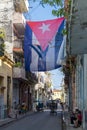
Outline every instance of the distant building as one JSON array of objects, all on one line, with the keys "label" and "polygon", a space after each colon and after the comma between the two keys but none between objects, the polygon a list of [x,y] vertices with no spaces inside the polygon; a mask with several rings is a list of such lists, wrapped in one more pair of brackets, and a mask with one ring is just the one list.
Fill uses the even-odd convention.
[{"label": "distant building", "polygon": [[54,89],[53,88],[52,95],[52,99],[54,100],[63,98],[62,97],[62,90]]}]

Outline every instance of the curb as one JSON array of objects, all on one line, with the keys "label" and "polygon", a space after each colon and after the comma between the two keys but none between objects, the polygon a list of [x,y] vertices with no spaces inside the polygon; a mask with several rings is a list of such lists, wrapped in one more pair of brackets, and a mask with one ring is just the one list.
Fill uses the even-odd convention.
[{"label": "curb", "polygon": [[16,121],[16,119],[12,119],[12,120],[4,122],[4,120],[0,125],[0,127],[2,127],[15,121]]},{"label": "curb", "polygon": [[[25,115],[23,115],[17,118],[9,118],[9,120],[6,121],[2,121],[2,123],[0,124],[0,127],[6,126],[4,126],[11,123],[22,119],[30,115],[32,115],[34,114],[34,112],[31,112],[31,113],[26,113]],[[10,120],[11,119],[11,120]]]}]

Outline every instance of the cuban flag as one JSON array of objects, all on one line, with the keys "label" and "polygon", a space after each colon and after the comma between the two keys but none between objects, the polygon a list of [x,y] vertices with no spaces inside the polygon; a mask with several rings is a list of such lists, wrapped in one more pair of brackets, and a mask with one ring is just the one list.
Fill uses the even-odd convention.
[{"label": "cuban flag", "polygon": [[25,33],[24,38],[24,48],[25,66],[25,70],[30,72],[35,71],[49,71],[55,69],[59,67],[61,67],[61,61],[64,57],[64,47],[65,39],[62,32],[64,28],[64,17],[60,18],[54,19],[53,20],[39,21],[26,21]]}]

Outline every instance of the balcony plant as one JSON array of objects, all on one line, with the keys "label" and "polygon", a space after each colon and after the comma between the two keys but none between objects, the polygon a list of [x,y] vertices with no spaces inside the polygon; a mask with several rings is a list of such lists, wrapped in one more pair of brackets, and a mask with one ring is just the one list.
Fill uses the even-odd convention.
[{"label": "balcony plant", "polygon": [[17,64],[16,62],[14,66],[17,67],[22,67],[22,63],[21,62],[17,62]]}]

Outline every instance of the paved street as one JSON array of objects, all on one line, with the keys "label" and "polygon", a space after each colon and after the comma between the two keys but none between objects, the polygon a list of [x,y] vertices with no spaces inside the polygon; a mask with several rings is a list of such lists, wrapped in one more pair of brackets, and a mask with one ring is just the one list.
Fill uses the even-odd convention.
[{"label": "paved street", "polygon": [[61,118],[60,114],[61,116],[60,111],[57,116],[55,115],[51,115],[50,116],[49,111],[48,112],[44,112],[36,113],[34,114],[21,119],[22,120],[18,120],[12,123],[6,125],[2,127],[0,127],[1,130],[61,130],[61,121],[60,116]]}]

